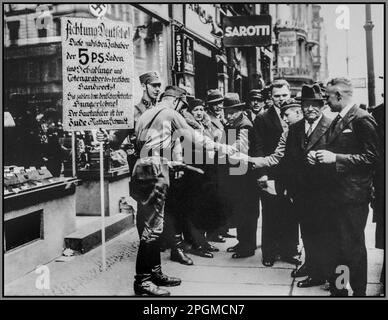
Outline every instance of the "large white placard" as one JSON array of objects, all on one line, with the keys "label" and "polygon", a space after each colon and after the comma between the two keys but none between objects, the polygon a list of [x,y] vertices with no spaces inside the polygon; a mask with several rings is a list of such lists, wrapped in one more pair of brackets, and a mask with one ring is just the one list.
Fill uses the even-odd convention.
[{"label": "large white placard", "polygon": [[69,18],[61,18],[62,40],[63,88],[63,126],[65,130],[71,131],[88,130],[100,128],[107,129],[118,129],[133,128],[133,80],[134,76],[133,49],[133,29],[131,24],[101,19]]}]

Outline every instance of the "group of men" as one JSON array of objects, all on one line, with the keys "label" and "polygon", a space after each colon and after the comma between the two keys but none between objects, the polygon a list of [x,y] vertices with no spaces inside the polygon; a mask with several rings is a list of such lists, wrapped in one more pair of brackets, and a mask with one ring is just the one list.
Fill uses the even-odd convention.
[{"label": "group of men", "polygon": [[[242,258],[254,255],[257,247],[256,235],[260,201],[262,205],[262,234],[261,245],[263,266],[271,267],[277,259],[296,265],[301,265],[298,249],[299,236],[298,231],[299,225],[305,251],[305,262],[300,268],[293,271],[291,277],[306,277],[297,283],[299,287],[310,287],[329,282],[331,294],[335,296],[348,294],[346,287],[338,285],[338,273],[346,269],[354,296],[366,295],[367,260],[364,234],[372,185],[372,176],[380,155],[376,123],[373,117],[352,101],[352,83],[346,78],[332,79],[325,89],[317,84],[303,86],[300,97],[292,100],[289,83],[284,80],[275,80],[271,86],[271,97],[267,102],[261,90],[255,89],[250,92],[251,109],[242,103],[237,93],[227,93],[224,97],[219,90],[211,90],[211,97],[217,96],[217,111],[212,114],[212,124],[215,132],[219,132],[218,139],[211,139],[190,127],[180,112],[187,104],[187,92],[181,88],[169,85],[160,96],[161,82],[157,72],[148,72],[140,77],[144,92],[141,102],[135,108],[135,130],[118,130],[110,140],[111,144],[119,145],[127,137],[131,137],[137,148],[138,158],[134,166],[131,181],[131,196],[138,202],[137,221],[140,243],[137,257],[134,290],[137,295],[165,296],[170,293],[160,286],[175,286],[181,283],[180,279],[167,276],[161,272],[159,238],[163,231],[165,202],[170,184],[170,171],[182,168],[182,164],[169,157],[182,139],[228,160],[228,175],[220,192],[226,192],[230,202],[234,202],[233,211],[238,243],[226,251],[233,252],[232,258]],[[173,260],[186,264],[192,264],[180,245],[179,250],[171,253]],[[101,133],[99,139],[107,139]]]}]

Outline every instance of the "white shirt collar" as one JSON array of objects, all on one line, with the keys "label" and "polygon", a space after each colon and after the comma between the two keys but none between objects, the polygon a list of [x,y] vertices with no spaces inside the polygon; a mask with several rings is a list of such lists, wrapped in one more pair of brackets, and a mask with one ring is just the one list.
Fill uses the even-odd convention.
[{"label": "white shirt collar", "polygon": [[[315,120],[312,124],[312,130],[313,132],[321,119],[323,115],[321,114],[319,118]],[[310,124],[306,119],[305,122],[305,133],[307,133],[309,128],[310,128]]]},{"label": "white shirt collar", "polygon": [[350,102],[345,108],[344,107],[340,113],[339,111],[339,114],[341,117],[342,118],[346,117],[345,116],[353,106],[354,105],[353,102]]}]

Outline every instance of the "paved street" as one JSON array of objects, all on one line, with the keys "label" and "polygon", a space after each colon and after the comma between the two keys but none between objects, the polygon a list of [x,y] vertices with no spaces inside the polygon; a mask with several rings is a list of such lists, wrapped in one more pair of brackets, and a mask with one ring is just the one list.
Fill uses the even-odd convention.
[{"label": "paved street", "polygon": [[[261,251],[259,247],[255,256],[248,258],[235,260],[230,258],[231,254],[225,252],[227,247],[235,244],[236,239],[229,239],[223,244],[215,244],[222,250],[215,254],[214,259],[192,256],[195,264],[191,266],[184,266],[169,260],[169,250],[162,254],[163,271],[167,274],[182,277],[182,283],[180,287],[169,288],[173,296],[317,296],[327,296],[328,292],[319,287],[300,289],[296,287],[296,282],[289,275],[295,266],[277,261],[272,269],[261,265]],[[66,262],[52,262],[47,265],[50,271],[50,289],[36,289],[35,282],[39,275],[33,272],[5,286],[5,296],[12,296],[26,295],[45,296],[55,295],[60,296],[133,296],[133,290],[132,286],[138,241],[135,229],[131,229],[108,242],[106,247],[107,257],[107,271],[101,272],[101,246],[83,255],[76,256],[73,260]],[[383,252],[374,248],[374,229],[375,225],[369,222],[366,231],[367,238],[369,270],[368,279],[368,295],[377,297],[380,293],[381,287],[379,280],[383,258]],[[260,240],[260,227],[257,234]]]}]

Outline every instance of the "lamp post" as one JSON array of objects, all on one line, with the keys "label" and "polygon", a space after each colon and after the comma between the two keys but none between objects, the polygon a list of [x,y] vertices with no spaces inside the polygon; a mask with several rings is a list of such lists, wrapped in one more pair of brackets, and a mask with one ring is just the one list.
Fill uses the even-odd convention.
[{"label": "lamp post", "polygon": [[375,106],[375,81],[373,55],[373,42],[372,31],[374,26],[371,19],[371,8],[370,4],[366,4],[365,7],[366,19],[364,27],[366,34],[366,41],[367,61],[368,83],[368,99],[369,107]]}]

